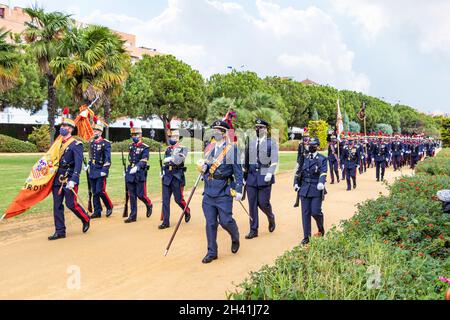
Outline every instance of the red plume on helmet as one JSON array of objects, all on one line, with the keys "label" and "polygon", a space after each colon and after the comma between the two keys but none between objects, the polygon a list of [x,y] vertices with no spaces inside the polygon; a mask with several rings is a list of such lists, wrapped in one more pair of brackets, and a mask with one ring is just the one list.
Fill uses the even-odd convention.
[{"label": "red plume on helmet", "polygon": [[69,115],[70,110],[69,109],[68,107],[65,107],[63,111],[63,115],[65,116]]},{"label": "red plume on helmet", "polygon": [[94,125],[95,124],[99,123],[98,122],[98,119],[95,115],[93,118]]},{"label": "red plume on helmet", "polygon": [[134,128],[134,122],[132,121],[130,121],[130,128]]}]

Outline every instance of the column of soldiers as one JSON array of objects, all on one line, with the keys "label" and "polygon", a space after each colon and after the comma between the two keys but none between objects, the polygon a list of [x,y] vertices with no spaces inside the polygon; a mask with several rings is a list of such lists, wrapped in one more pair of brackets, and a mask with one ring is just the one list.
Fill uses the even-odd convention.
[{"label": "column of soldiers", "polygon": [[[212,124],[213,137],[206,149],[204,158],[197,166],[205,185],[202,206],[206,224],[207,252],[202,262],[208,264],[219,258],[217,235],[219,224],[231,237],[231,253],[236,254],[240,248],[240,235],[238,226],[233,216],[233,202],[242,202],[247,195],[249,209],[249,232],[245,237],[248,241],[259,236],[259,209],[265,214],[268,222],[268,232],[273,233],[277,227],[271,201],[271,193],[278,164],[278,145],[271,137],[270,123],[262,119],[256,119],[254,129],[256,137],[247,141],[245,148],[244,164],[237,144],[229,140],[230,124],[219,119]],[[366,172],[367,167],[376,166],[377,181],[383,180],[386,167],[393,164],[395,171],[408,164],[412,169],[423,156],[433,156],[439,144],[434,140],[414,137],[356,136],[346,135],[339,140],[332,133],[329,138],[328,158],[319,152],[320,142],[319,138],[310,138],[306,132],[298,150],[294,184],[294,189],[301,204],[303,235],[302,245],[308,245],[312,235],[311,220],[316,221],[318,232],[315,236],[323,237],[325,233],[322,205],[327,193],[326,187],[329,165],[332,185],[346,179],[347,191],[357,188],[356,174]],[[82,223],[83,234],[89,230],[91,219],[100,219],[103,213],[102,202],[106,209],[106,218],[113,214],[113,205],[106,191],[107,180],[111,163],[111,143],[102,137],[103,125],[95,124],[93,138],[89,146],[89,161],[86,167],[93,197],[93,212],[91,216],[77,201],[83,158],[83,145],[71,136],[76,126],[73,120],[64,117],[60,131],[63,141],[62,152],[57,176],[53,184],[55,232],[48,240],[58,240],[66,237],[63,200]],[[161,173],[163,198],[160,230],[170,228],[170,202],[173,194],[176,204],[182,208],[186,224],[191,220],[191,213],[182,193],[185,185],[185,162],[188,152],[187,148],[181,145],[179,130],[169,131],[169,138]],[[131,142],[128,148],[128,165],[124,174],[132,213],[124,223],[136,223],[138,211],[137,198],[145,204],[147,218],[152,217],[153,205],[147,194],[147,174],[149,167],[149,146],[142,142],[142,129],[131,124]]]}]

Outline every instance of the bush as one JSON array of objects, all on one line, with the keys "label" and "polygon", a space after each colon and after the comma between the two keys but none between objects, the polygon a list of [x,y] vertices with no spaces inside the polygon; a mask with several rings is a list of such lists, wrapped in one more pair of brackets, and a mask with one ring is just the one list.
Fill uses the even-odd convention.
[{"label": "bush", "polygon": [[450,156],[450,149],[444,149],[434,158],[427,158],[416,167],[416,173],[420,174],[439,175],[446,175],[450,176],[450,167],[447,160]]},{"label": "bush", "polygon": [[393,133],[393,129],[391,125],[389,124],[388,124],[381,123],[376,125],[376,130],[377,132],[380,131],[384,134],[392,135]]},{"label": "bush", "polygon": [[299,140],[291,140],[286,142],[282,144],[281,143],[279,150],[282,151],[298,151],[298,149],[300,142]]},{"label": "bush", "polygon": [[[111,151],[114,152],[128,151],[128,147],[131,142],[131,140],[124,140],[126,141],[112,143]],[[148,145],[149,145],[151,153],[152,152],[158,152],[160,145],[162,148],[162,144],[154,140],[144,137],[143,142]]]},{"label": "bush", "polygon": [[427,257],[418,257],[410,258],[402,253],[399,249],[385,244],[375,238],[367,237],[358,238],[350,237],[333,229],[328,235],[326,239],[312,239],[310,246],[306,249],[298,247],[277,259],[274,266],[266,266],[256,273],[252,273],[249,279],[239,286],[240,290],[228,295],[231,299],[242,300],[374,300],[429,299],[438,299],[443,297],[444,285],[437,283],[443,263]]},{"label": "bush", "polygon": [[349,129],[350,129],[349,131],[353,133],[360,133],[361,131],[361,125],[358,123],[354,121],[351,121],[349,124]]},{"label": "bush", "polygon": [[[324,238],[312,240],[310,247],[304,248],[297,248],[278,259],[273,267],[264,267],[239,286],[237,291],[228,296],[234,299],[443,299],[446,286],[438,280],[440,276],[448,276],[450,269],[450,215],[443,213],[441,204],[435,197],[437,191],[446,188],[450,185],[450,175],[441,173],[436,167],[450,168],[450,150],[443,150],[436,158],[430,159],[426,165],[433,169],[418,169],[419,173],[415,176],[401,178],[389,187],[390,194],[364,203],[358,206],[358,213],[351,219],[342,223],[339,229],[335,228]],[[366,285],[373,274],[371,266],[379,268],[380,281],[378,289],[371,289]]]},{"label": "bush", "polygon": [[49,149],[51,144],[50,141],[50,129],[48,125],[43,125],[39,127],[33,127],[33,131],[28,137],[29,141],[37,146],[39,152],[45,152]]},{"label": "bush", "polygon": [[5,153],[37,153],[38,149],[36,145],[29,142],[24,142],[20,140],[8,136],[2,135],[0,135],[0,152]]},{"label": "bush", "polygon": [[325,150],[327,148],[328,144],[327,140],[328,132],[328,125],[326,121],[321,120],[319,121],[310,121],[308,126],[310,137],[316,137],[320,139],[320,148],[321,150]]}]

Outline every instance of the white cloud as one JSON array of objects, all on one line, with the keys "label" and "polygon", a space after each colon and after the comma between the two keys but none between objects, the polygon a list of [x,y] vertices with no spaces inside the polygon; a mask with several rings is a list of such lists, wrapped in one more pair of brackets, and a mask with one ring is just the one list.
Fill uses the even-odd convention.
[{"label": "white cloud", "polygon": [[262,76],[269,75],[292,76],[301,81],[307,77],[317,82],[354,90],[368,92],[370,85],[368,77],[355,71],[353,67],[354,54],[344,42],[338,27],[330,16],[322,10],[314,6],[301,10],[290,7],[283,7],[271,1],[263,0],[256,0],[256,14],[248,11],[238,3],[218,0],[169,0],[167,8],[158,16],[146,21],[123,15],[109,14],[96,11],[86,18],[87,22],[92,22],[105,24],[115,29],[130,32],[136,34],[139,44],[158,49],[159,51],[173,54],[199,70],[206,76],[219,72],[227,72],[226,67],[246,65],[248,69],[258,72]]},{"label": "white cloud", "polygon": [[437,52],[450,53],[450,21],[449,17],[450,7],[450,2],[446,0],[413,1],[407,0],[329,0],[340,13],[350,16],[355,24],[362,27],[363,34],[367,39],[372,41],[382,34],[397,32],[408,37],[412,35],[417,46],[421,51],[426,53]]}]

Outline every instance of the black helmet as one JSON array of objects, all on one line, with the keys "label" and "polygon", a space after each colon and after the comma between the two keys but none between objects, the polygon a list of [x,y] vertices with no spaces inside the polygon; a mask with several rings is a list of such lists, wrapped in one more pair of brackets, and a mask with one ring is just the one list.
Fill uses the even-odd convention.
[{"label": "black helmet", "polygon": [[320,145],[320,140],[317,138],[311,138],[309,142],[310,147],[311,146],[315,146],[319,147]]}]

